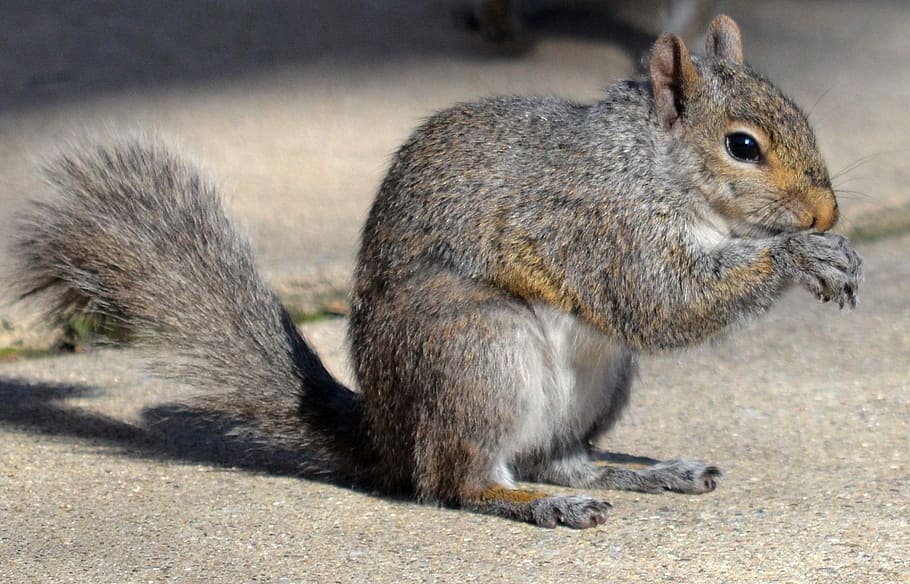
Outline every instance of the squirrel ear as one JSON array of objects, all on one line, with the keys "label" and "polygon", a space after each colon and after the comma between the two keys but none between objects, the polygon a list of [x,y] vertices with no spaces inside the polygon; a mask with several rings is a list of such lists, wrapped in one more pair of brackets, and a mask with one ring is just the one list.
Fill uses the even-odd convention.
[{"label": "squirrel ear", "polygon": [[649,66],[651,83],[656,110],[664,128],[670,128],[681,114],[686,90],[697,81],[698,74],[686,47],[682,40],[677,36],[669,33],[665,33],[660,36],[651,49]]},{"label": "squirrel ear", "polygon": [[706,53],[709,59],[727,59],[739,64],[743,64],[743,56],[740,29],[733,19],[725,15],[719,15],[713,19],[710,25],[706,40]]}]

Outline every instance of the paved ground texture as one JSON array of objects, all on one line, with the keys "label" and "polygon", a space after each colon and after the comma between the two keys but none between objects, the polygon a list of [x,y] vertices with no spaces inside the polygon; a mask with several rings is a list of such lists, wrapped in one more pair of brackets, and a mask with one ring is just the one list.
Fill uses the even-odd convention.
[{"label": "paved ground texture", "polygon": [[[612,493],[614,510],[607,524],[595,530],[543,529],[457,511],[432,508],[236,466],[229,451],[200,437],[148,431],[146,419],[190,391],[141,376],[129,351],[101,349],[82,354],[0,362],[0,582],[286,581],[291,582],[910,582],[910,251],[908,178],[910,13],[901,2],[819,2],[720,2],[743,28],[746,57],[811,110],[823,147],[842,191],[843,229],[861,235],[867,278],[858,310],[844,313],[795,290],[764,320],[717,345],[645,359],[631,408],[604,446],[613,451],[664,458],[682,455],[716,462],[726,473],[717,492],[697,497]],[[359,228],[390,154],[421,118],[451,102],[498,93],[558,94],[589,101],[612,79],[629,74],[648,27],[626,25],[595,1],[556,11],[533,27],[537,45],[525,56],[501,55],[451,24],[452,2],[157,2],[151,3],[5,2],[0,15],[0,223],[37,187],[31,163],[62,136],[83,127],[148,127],[182,140],[216,175],[254,241],[263,266],[290,301],[313,311],[344,294]],[[341,378],[349,378],[343,343],[343,318],[307,325],[307,334]],[[49,337],[16,309],[0,309],[0,347],[40,345]]]}]

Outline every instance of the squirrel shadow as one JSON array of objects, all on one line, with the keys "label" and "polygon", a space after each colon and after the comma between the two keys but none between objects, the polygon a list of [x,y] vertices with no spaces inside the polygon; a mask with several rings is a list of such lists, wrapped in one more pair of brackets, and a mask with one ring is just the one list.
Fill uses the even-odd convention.
[{"label": "squirrel shadow", "polygon": [[[13,378],[0,378],[0,423],[15,430],[28,433],[71,438],[111,448],[119,455],[163,461],[167,460],[237,469],[248,472],[279,476],[289,476],[354,489],[365,494],[377,496],[355,485],[328,477],[302,472],[309,460],[317,460],[316,454],[285,447],[280,444],[237,432],[243,425],[240,421],[215,410],[184,403],[165,403],[143,408],[139,423],[133,423],[64,403],[66,400],[100,395],[101,391],[90,386],[31,382]],[[613,464],[651,465],[660,462],[654,458],[599,450],[591,455],[598,462]]]},{"label": "squirrel shadow", "polygon": [[71,438],[113,448],[117,454],[157,460],[172,460],[241,469],[245,471],[280,476],[293,476],[350,488],[354,486],[320,476],[307,474],[301,471],[313,454],[236,432],[242,423],[216,411],[182,403],[167,403],[143,408],[139,423],[132,423],[65,403],[69,399],[91,397],[102,392],[89,386],[62,384],[34,383],[18,379],[0,378],[0,424],[22,432]]}]

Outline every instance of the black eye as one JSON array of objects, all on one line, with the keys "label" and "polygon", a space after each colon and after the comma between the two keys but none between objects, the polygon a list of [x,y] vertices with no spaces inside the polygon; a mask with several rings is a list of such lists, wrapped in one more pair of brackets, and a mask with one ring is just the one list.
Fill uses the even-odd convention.
[{"label": "black eye", "polygon": [[725,142],[728,153],[735,159],[744,162],[758,162],[761,158],[761,154],[757,140],[749,134],[742,132],[734,132],[726,136]]}]

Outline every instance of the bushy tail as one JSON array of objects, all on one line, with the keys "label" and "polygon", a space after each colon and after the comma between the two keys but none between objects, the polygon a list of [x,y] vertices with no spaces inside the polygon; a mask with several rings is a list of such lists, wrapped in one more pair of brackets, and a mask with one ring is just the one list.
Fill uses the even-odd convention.
[{"label": "bushy tail", "polygon": [[118,326],[149,345],[167,348],[174,358],[152,360],[151,371],[212,392],[205,402],[254,438],[301,450],[308,462],[301,471],[356,476],[368,462],[366,440],[361,429],[360,397],[334,380],[299,333],[273,290],[259,277],[249,242],[237,232],[212,184],[197,170],[156,142],[132,138],[108,145],[75,148],[44,167],[45,176],[57,197],[35,202],[19,217],[12,244],[21,296],[46,296],[54,318],[65,318],[79,311],[114,319]]}]

